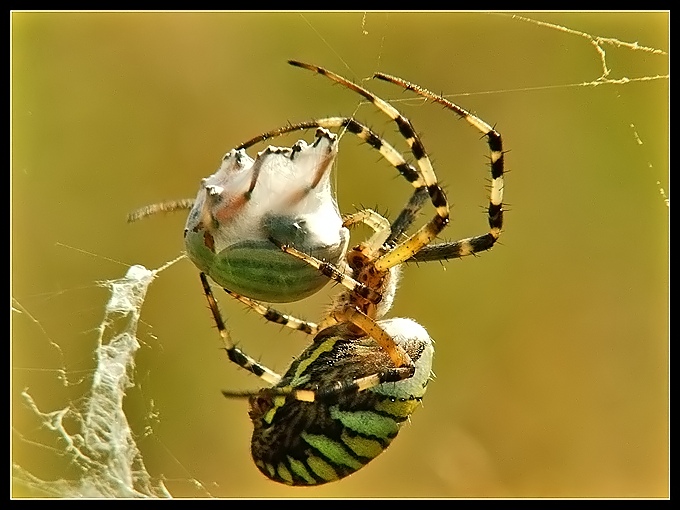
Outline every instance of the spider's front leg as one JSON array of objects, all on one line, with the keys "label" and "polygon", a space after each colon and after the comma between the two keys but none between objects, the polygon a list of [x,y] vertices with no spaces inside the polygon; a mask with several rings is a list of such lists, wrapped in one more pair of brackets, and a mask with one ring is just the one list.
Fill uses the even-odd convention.
[{"label": "spider's front leg", "polygon": [[382,73],[376,73],[374,77],[397,85],[405,89],[410,90],[425,98],[442,105],[459,116],[480,132],[487,140],[490,152],[491,182],[489,205],[487,210],[489,229],[487,233],[481,235],[455,241],[436,244],[422,247],[419,251],[414,253],[408,260],[417,261],[428,261],[458,258],[491,249],[501,235],[503,224],[504,166],[504,152],[501,134],[493,127],[476,115],[437,94],[417,85],[400,78]]}]

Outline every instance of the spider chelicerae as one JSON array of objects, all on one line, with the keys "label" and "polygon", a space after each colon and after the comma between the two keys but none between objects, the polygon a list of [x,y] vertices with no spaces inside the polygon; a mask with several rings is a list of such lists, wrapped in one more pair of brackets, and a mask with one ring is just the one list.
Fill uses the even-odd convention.
[{"label": "spider chelicerae", "polygon": [[[294,361],[283,377],[248,356],[234,344],[222,319],[205,274],[201,276],[206,297],[230,359],[273,386],[254,392],[222,392],[228,397],[248,397],[254,429],[251,452],[256,464],[268,478],[291,485],[315,485],[339,479],[356,471],[383,451],[397,434],[400,424],[407,419],[419,404],[430,378],[433,352],[432,341],[424,328],[411,319],[401,318],[383,319],[392,305],[400,264],[409,261],[427,261],[457,258],[490,249],[500,236],[503,219],[503,152],[500,134],[484,121],[445,99],[405,80],[381,73],[373,77],[393,83],[443,105],[465,119],[487,137],[491,153],[491,190],[488,211],[489,231],[482,235],[452,242],[432,243],[449,222],[449,207],[424,147],[411,123],[392,106],[362,87],[323,68],[290,60],[291,65],[321,74],[361,95],[394,121],[414,156],[417,168],[409,164],[401,154],[365,126],[349,117],[331,117],[287,126],[264,134],[239,147],[243,148],[288,132],[307,129],[346,129],[380,152],[414,187],[413,196],[392,224],[374,211],[366,210],[344,217],[343,227],[365,222],[375,231],[372,237],[347,251],[340,267],[307,254],[276,239],[269,239],[284,252],[302,261],[345,288],[336,298],[328,314],[317,324],[296,319],[230,290],[226,291],[270,320],[314,335],[311,345]],[[428,196],[435,209],[435,217],[411,235],[401,240]]]},{"label": "spider chelicerae", "polygon": [[[271,385],[254,392],[222,392],[228,398],[247,398],[254,429],[250,451],[257,466],[270,479],[290,485],[316,485],[336,480],[355,472],[385,450],[397,434],[400,426],[418,407],[431,375],[433,343],[425,329],[410,318],[384,318],[393,303],[401,263],[455,259],[490,249],[499,238],[503,224],[503,151],[500,133],[478,117],[438,95],[402,79],[378,72],[374,78],[388,81],[446,107],[475,127],[487,138],[490,150],[491,183],[487,233],[443,244],[434,242],[449,222],[449,206],[424,147],[411,122],[388,103],[362,87],[323,68],[291,60],[289,64],[321,74],[364,97],[394,121],[415,159],[415,166],[408,163],[402,154],[360,122],[350,117],[330,117],[284,126],[247,141],[225,156],[227,180],[205,181],[196,201],[179,201],[145,208],[132,215],[132,220],[157,211],[193,207],[185,232],[187,252],[200,269],[204,292],[229,359]],[[331,240],[320,241],[310,219],[301,213],[286,213],[287,207],[298,207],[310,193],[318,192],[337,153],[338,138],[330,130],[346,130],[376,149],[414,188],[410,200],[392,223],[371,209],[338,218],[332,212],[324,216],[330,226]],[[236,347],[220,314],[206,273],[232,296],[271,321],[312,335],[312,342],[281,376]],[[224,218],[245,211],[268,173],[287,166],[297,170],[304,156],[313,155],[309,171],[315,177],[280,210],[256,212],[258,239],[216,248],[216,242],[228,230]],[[304,321],[278,311],[258,300],[288,302],[313,294],[329,279],[344,287],[319,323]],[[245,163],[245,149],[283,134],[316,128],[316,141],[310,147],[300,142],[289,149],[269,148]],[[375,232],[368,240],[348,249],[346,229],[363,222]],[[435,209],[435,216],[411,235],[405,236],[428,197]],[[246,189],[225,196],[233,175],[245,173]],[[307,285],[307,280],[321,276],[320,282]],[[266,191],[263,203],[267,203],[274,191]]]}]

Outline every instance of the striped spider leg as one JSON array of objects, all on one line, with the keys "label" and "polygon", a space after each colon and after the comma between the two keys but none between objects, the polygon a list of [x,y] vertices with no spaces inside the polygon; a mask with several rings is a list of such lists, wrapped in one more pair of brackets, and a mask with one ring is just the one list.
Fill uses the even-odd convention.
[{"label": "striped spider leg", "polygon": [[[412,256],[412,260],[419,261],[427,261],[442,260],[462,257],[491,249],[501,235],[503,224],[504,163],[504,154],[501,134],[490,125],[472,113],[450,101],[420,86],[394,76],[383,73],[375,73],[374,78],[393,83],[439,104],[452,111],[482,133],[487,139],[490,151],[491,181],[491,188],[489,205],[487,210],[488,214],[489,231],[484,234],[456,241],[428,245]],[[396,220],[393,226],[393,230],[399,231],[402,227]],[[406,215],[410,220],[411,216]]]}]

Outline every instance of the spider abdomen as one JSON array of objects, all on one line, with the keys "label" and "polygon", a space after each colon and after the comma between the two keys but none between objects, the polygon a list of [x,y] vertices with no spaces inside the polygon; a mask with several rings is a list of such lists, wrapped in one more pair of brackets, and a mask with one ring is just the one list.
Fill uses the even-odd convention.
[{"label": "spider abdomen", "polygon": [[418,407],[430,378],[433,350],[431,340],[423,328],[409,319],[393,319],[378,322],[410,356],[415,366],[414,376],[395,382],[387,382],[362,391],[327,392],[312,402],[299,400],[290,395],[271,395],[278,389],[321,392],[339,381],[349,388],[352,381],[381,373],[394,367],[388,355],[370,338],[348,338],[343,326],[333,326],[319,333],[314,342],[291,366],[279,385],[269,390],[265,389],[251,399],[250,415],[254,425],[251,450],[254,461],[262,473],[273,480],[290,485],[317,485],[340,479],[358,470],[384,451],[398,434],[401,425]]},{"label": "spider abdomen", "polygon": [[[219,284],[236,293],[267,302],[282,302],[299,300],[312,295],[329,282],[328,278],[307,264],[284,253],[268,240],[255,240],[236,243],[220,252],[216,253],[205,246],[202,240],[197,240],[198,236],[189,234],[188,247],[191,241],[191,257],[197,267],[208,274]],[[340,243],[332,246],[317,246],[307,249],[321,259],[336,261],[347,245],[347,233],[340,230]]]}]

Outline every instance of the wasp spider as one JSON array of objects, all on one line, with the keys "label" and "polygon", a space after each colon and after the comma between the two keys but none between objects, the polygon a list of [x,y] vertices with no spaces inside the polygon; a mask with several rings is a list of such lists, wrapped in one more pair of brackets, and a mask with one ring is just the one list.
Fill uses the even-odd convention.
[{"label": "wasp spider", "polygon": [[[317,258],[280,239],[269,238],[283,253],[302,262],[343,287],[326,316],[317,325],[284,314],[230,289],[225,291],[272,321],[313,335],[313,341],[282,376],[250,357],[234,344],[220,314],[206,274],[200,273],[204,291],[230,360],[259,377],[271,386],[254,392],[222,392],[228,398],[248,398],[249,414],[254,426],[251,447],[252,456],[260,471],[272,480],[291,485],[316,485],[340,479],[358,470],[382,452],[396,436],[400,426],[420,404],[430,378],[433,353],[432,341],[423,326],[408,318],[384,318],[392,305],[400,266],[403,262],[440,260],[461,257],[490,249],[501,234],[503,213],[503,152],[500,134],[481,119],[439,96],[399,78],[379,73],[375,77],[398,85],[445,106],[477,128],[487,139],[491,152],[491,188],[488,212],[489,230],[482,235],[442,244],[433,242],[449,222],[449,207],[424,147],[410,122],[391,105],[362,87],[323,68],[290,60],[291,65],[323,75],[364,97],[394,121],[413,154],[417,168],[408,164],[398,151],[353,118],[332,117],[291,125],[266,133],[241,145],[241,149],[285,133],[313,128],[326,130],[343,128],[359,137],[381,153],[414,186],[413,196],[392,224],[374,211],[366,210],[343,217],[343,228],[364,222],[375,231],[370,238],[347,251],[338,265]],[[428,196],[436,213],[426,224],[404,239],[404,234]],[[317,137],[331,137],[323,131]]]}]

